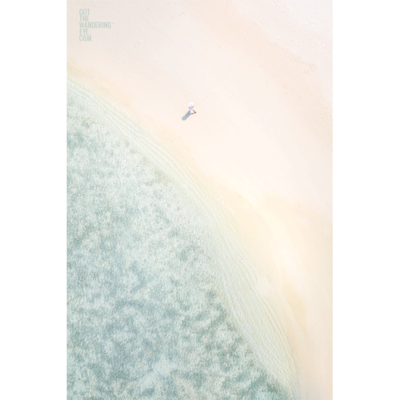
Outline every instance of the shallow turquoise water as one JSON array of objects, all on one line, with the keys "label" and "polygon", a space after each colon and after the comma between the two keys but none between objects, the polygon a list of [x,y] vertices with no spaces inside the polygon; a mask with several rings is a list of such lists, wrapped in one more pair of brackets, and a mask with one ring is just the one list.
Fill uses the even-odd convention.
[{"label": "shallow turquoise water", "polygon": [[70,92],[68,96],[68,386],[68,399],[286,399],[285,391],[280,388],[260,365],[248,344],[241,336],[218,294],[217,258],[222,256],[211,235],[213,221],[206,211],[196,206],[182,188],[137,151],[134,145],[97,117],[85,99]]}]

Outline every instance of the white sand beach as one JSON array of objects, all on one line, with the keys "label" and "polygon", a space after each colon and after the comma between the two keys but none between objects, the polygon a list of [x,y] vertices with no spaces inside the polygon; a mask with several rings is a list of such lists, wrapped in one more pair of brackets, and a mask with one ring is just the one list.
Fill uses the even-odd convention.
[{"label": "white sand beach", "polygon": [[[236,234],[248,252],[254,266],[251,289],[267,302],[272,300],[282,314],[284,327],[300,371],[302,399],[332,399],[332,170],[331,5],[310,0],[301,5],[287,1],[236,0],[194,1],[85,1],[68,1],[68,73],[70,78],[110,101],[128,117],[151,135],[169,152],[184,163],[228,212]],[[80,9],[89,9],[89,22],[111,22],[111,28],[89,28],[91,41],[79,41]],[[187,115],[190,101],[195,103],[196,114]],[[255,346],[264,344],[254,338]]]}]

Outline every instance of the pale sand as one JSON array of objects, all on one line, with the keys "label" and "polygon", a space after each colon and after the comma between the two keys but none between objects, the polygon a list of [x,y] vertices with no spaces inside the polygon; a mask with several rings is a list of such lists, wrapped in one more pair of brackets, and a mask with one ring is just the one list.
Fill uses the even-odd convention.
[{"label": "pale sand", "polygon": [[[304,379],[303,394],[306,399],[332,399],[332,281],[331,276],[332,254],[332,189],[331,90],[329,8],[322,24],[312,23],[320,19],[286,8],[284,3],[258,1],[217,1],[209,2],[182,1],[164,2],[75,1],[68,4],[68,51],[69,75],[94,90],[97,84],[102,86],[132,120],[148,130],[172,153],[183,160],[210,188],[216,198],[230,210],[238,234],[247,247],[255,265],[257,277],[253,289],[266,299],[273,293],[285,317],[285,327]],[[79,42],[79,8],[90,8],[89,21],[111,21],[112,29],[90,29],[92,42]],[[197,113],[182,121],[190,100],[194,102]]]}]

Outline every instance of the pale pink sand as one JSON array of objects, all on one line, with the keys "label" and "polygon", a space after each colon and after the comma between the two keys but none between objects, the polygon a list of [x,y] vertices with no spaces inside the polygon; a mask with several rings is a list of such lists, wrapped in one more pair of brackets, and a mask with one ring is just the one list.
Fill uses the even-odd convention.
[{"label": "pale pink sand", "polygon": [[[286,329],[304,379],[304,399],[328,399],[332,398],[332,151],[331,120],[331,55],[329,2],[319,19],[312,3],[305,4],[305,11],[289,3],[255,0],[250,2],[221,0],[207,1],[99,1],[68,1],[68,59],[71,75],[86,74],[108,91],[110,97],[122,103],[132,119],[144,126],[168,148],[188,164],[212,186],[216,197],[231,210],[239,235],[247,247],[257,267],[258,280],[254,289],[267,298],[266,276],[272,279],[274,290],[285,318]],[[91,29],[91,42],[79,42],[79,11],[82,7],[90,9],[89,21],[111,21],[112,29]],[[194,102],[197,113],[182,121],[190,100]]]}]

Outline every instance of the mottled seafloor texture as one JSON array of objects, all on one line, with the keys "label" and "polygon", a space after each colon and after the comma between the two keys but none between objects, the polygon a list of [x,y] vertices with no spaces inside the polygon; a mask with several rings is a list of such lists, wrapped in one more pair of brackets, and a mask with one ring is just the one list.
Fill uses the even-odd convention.
[{"label": "mottled seafloor texture", "polygon": [[244,341],[218,295],[216,260],[220,255],[210,232],[211,217],[194,205],[181,187],[154,166],[114,129],[100,121],[85,100],[69,92],[68,99],[68,378],[68,399],[286,399],[285,391],[272,381],[259,364],[249,345]]}]

